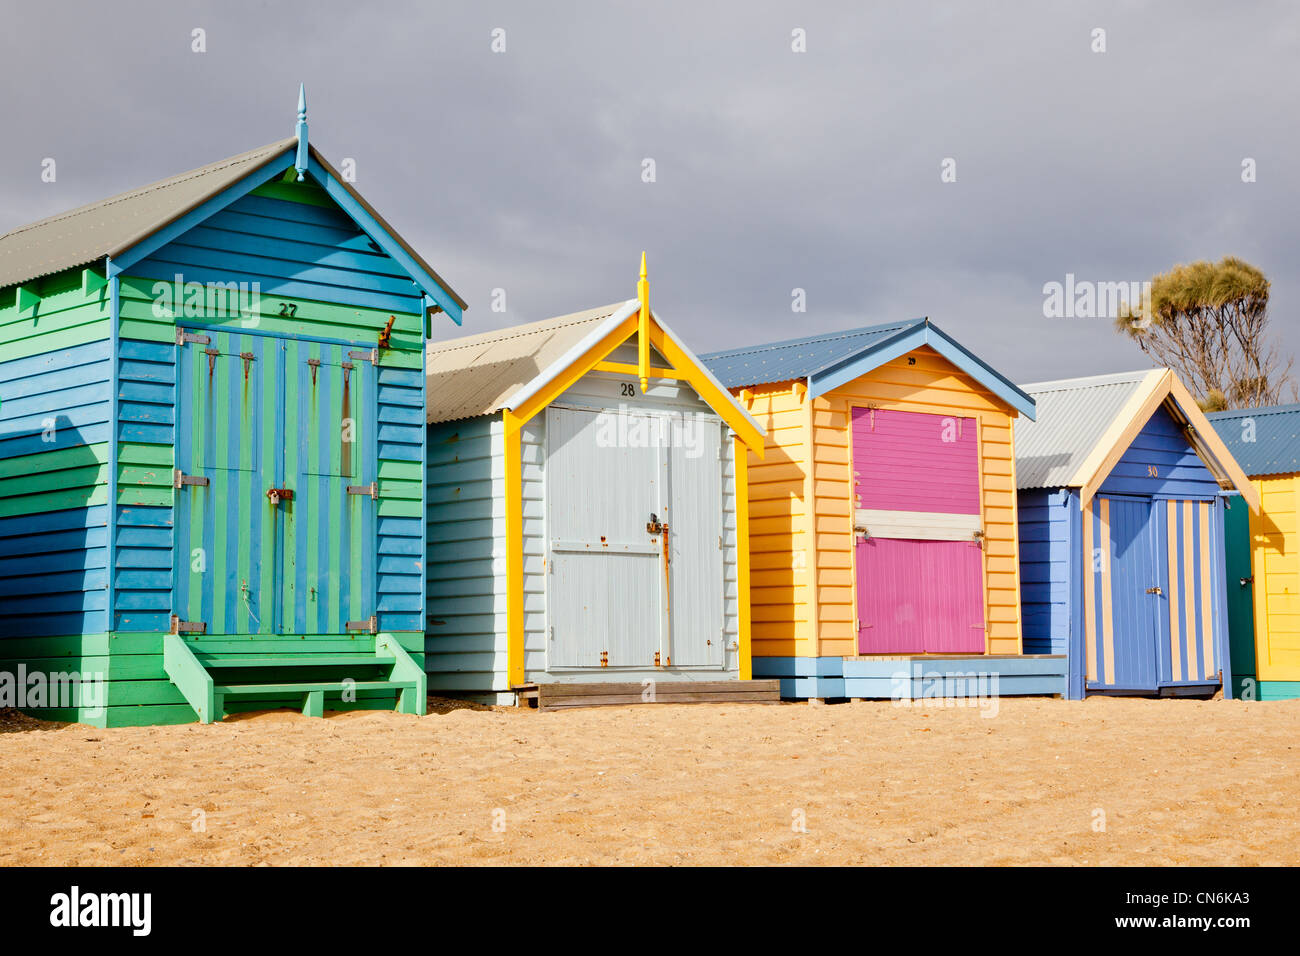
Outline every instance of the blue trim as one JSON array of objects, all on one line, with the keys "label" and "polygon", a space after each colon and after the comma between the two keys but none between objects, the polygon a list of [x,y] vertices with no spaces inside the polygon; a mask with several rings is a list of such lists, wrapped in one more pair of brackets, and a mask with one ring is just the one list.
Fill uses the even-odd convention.
[{"label": "blue trim", "polygon": [[298,141],[295,160],[295,168],[297,172],[297,181],[302,182],[304,178],[304,173],[307,169],[309,160],[308,143],[308,126],[306,118],[307,112],[305,94],[305,84],[300,83],[298,107],[298,114],[295,132]]},{"label": "blue trim", "polygon": [[328,194],[357,224],[368,235],[414,279],[426,295],[433,299],[458,326],[462,324],[463,311],[447,289],[438,283],[371,215],[342,184],[337,181],[313,156],[309,161],[309,172]]},{"label": "blue trim", "polygon": [[108,278],[113,278],[245,195],[284,172],[292,163],[292,155],[287,150],[282,155],[272,160],[180,217],[158,230],[109,261],[107,272]]},{"label": "blue trim", "polygon": [[1212,611],[1214,639],[1221,655],[1220,662],[1221,682],[1225,699],[1234,699],[1233,687],[1234,683],[1231,659],[1231,640],[1227,605],[1226,560],[1226,533],[1223,495],[1211,507],[1211,524],[1210,528],[1212,557],[1211,575],[1213,591],[1212,598]]},{"label": "blue trim", "polygon": [[814,398],[867,374],[882,365],[926,344],[1030,420],[1036,419],[1035,400],[926,319],[894,335],[837,363],[819,370],[809,376],[809,396]]},{"label": "blue trim", "polygon": [[108,280],[110,300],[110,415],[109,454],[106,555],[108,572],[106,625],[110,630],[114,629],[116,609],[117,529],[118,480],[119,412],[120,368],[120,280],[112,270],[113,260],[109,257],[106,261],[106,273],[112,277]]},{"label": "blue trim", "polygon": [[1082,555],[1083,527],[1083,515],[1077,490],[1071,489],[1063,492],[1063,505],[1068,513],[1068,539],[1067,560],[1070,576],[1068,600],[1070,626],[1067,651],[1069,659],[1068,692],[1069,699],[1080,700],[1085,696],[1086,652],[1085,628],[1085,581],[1084,568],[1091,568],[1091,555]]}]

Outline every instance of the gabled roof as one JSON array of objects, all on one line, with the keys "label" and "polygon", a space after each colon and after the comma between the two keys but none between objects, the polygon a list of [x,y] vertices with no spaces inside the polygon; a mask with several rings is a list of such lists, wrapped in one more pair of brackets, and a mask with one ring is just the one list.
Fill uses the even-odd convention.
[{"label": "gabled roof", "polygon": [[426,348],[427,405],[426,418],[431,423],[470,418],[497,412],[510,405],[511,397],[569,352],[607,319],[625,307],[626,303],[620,303],[499,330],[428,344]]},{"label": "gabled roof", "polygon": [[[508,409],[515,411],[545,399],[545,390],[595,349],[606,350],[601,344],[639,313],[640,301],[633,300],[479,335],[432,343],[426,345],[427,421],[433,423],[475,417]],[[659,351],[682,372],[691,371],[697,376],[692,386],[760,456],[765,430],[651,309],[650,317],[663,337]]]},{"label": "gabled roof", "polygon": [[1079,488],[1085,506],[1156,410],[1165,407],[1223,489],[1239,490],[1252,509],[1258,511],[1258,497],[1241,468],[1178,377],[1167,368],[1027,384],[1024,388],[1038,403],[1039,415],[1035,421],[1016,420],[1014,427],[1017,486],[1021,488]]},{"label": "gabled roof", "polygon": [[1035,413],[1033,400],[1014,384],[934,325],[928,318],[906,321],[705,354],[702,358],[728,389],[803,379],[807,380],[810,397],[817,397],[866,374],[896,358],[924,345],[932,348],[1018,412],[1032,419]]},{"label": "gabled roof", "polygon": [[1247,475],[1254,477],[1284,474],[1300,473],[1300,404],[1282,405],[1240,409],[1212,413],[1207,416],[1219,436],[1230,450]]},{"label": "gabled roof", "polygon": [[[0,288],[21,284],[42,276],[120,256],[237,183],[297,149],[297,137],[291,137],[13,230],[0,237]],[[466,304],[309,143],[309,154],[350,197],[463,309]]]}]

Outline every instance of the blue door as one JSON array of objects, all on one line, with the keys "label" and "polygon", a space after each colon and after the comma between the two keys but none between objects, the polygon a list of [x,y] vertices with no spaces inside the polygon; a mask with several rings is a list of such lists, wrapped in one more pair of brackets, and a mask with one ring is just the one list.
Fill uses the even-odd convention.
[{"label": "blue door", "polygon": [[1168,646],[1167,555],[1163,511],[1147,499],[1099,496],[1094,506],[1095,533],[1094,594],[1097,626],[1093,660],[1089,669],[1088,687],[1138,693],[1157,691],[1160,681],[1160,648]]}]

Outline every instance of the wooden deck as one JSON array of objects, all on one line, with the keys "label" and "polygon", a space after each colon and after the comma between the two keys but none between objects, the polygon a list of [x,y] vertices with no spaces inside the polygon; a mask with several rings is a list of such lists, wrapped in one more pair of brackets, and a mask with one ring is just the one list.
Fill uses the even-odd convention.
[{"label": "wooden deck", "polygon": [[780,703],[780,681],[769,679],[742,681],[657,681],[652,684],[588,682],[580,683],[548,683],[520,685],[515,688],[520,706],[533,707],[543,711],[583,707],[678,703]]}]

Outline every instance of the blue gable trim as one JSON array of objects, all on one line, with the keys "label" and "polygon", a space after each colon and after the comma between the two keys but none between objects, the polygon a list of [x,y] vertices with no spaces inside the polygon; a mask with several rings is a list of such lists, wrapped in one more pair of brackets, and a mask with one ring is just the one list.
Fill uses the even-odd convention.
[{"label": "blue gable trim", "polygon": [[811,397],[816,397],[871,372],[882,365],[923,345],[927,345],[1029,419],[1035,420],[1035,400],[926,319],[839,362],[821,369],[809,376],[809,392]]},{"label": "blue gable trim", "polygon": [[260,186],[281,174],[292,164],[293,155],[287,148],[284,153],[257,170],[111,259],[108,264],[107,275],[110,279],[121,274],[132,266]]},{"label": "blue gable trim", "polygon": [[417,285],[458,325],[462,325],[463,309],[452,293],[422,267],[402,246],[313,155],[310,159],[309,172],[331,197],[357,224],[369,236],[390,256],[412,276]]}]

